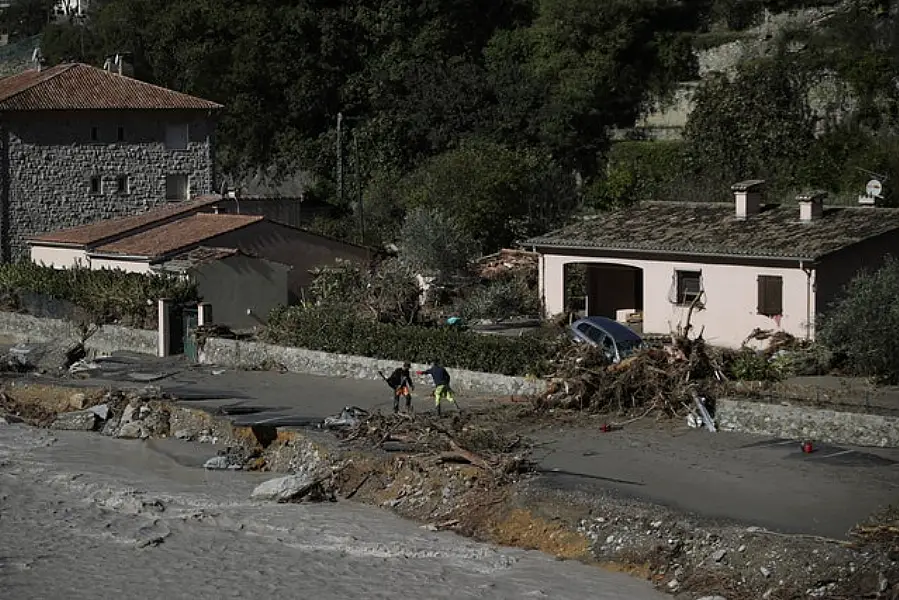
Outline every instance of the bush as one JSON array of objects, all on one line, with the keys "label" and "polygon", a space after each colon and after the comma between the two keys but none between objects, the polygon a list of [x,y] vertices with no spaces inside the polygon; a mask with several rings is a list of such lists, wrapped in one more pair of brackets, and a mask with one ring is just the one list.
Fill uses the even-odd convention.
[{"label": "bush", "polygon": [[272,312],[261,338],[267,342],[335,353],[365,356],[374,358],[427,363],[437,358],[447,367],[521,376],[529,374],[541,375],[547,371],[548,361],[555,353],[555,344],[551,341],[530,336],[511,338],[478,334],[449,327],[402,326],[358,319],[339,307],[321,306],[312,308],[294,307],[281,307]]},{"label": "bush", "polygon": [[402,239],[400,245],[400,255],[404,263],[424,274],[435,276],[441,281],[466,272],[471,262],[480,252],[478,245],[456,218],[437,208],[415,208],[408,212],[402,231]]},{"label": "bush", "polygon": [[10,308],[23,309],[23,295],[30,293],[66,301],[85,311],[92,322],[98,324],[118,323],[124,325],[151,329],[157,326],[157,299],[167,298],[176,303],[194,302],[199,299],[195,286],[173,276],[129,273],[119,270],[92,270],[82,267],[61,270],[28,262],[0,265],[0,293],[5,297]]},{"label": "bush", "polygon": [[873,377],[884,383],[899,383],[899,261],[889,256],[883,266],[875,272],[863,272],[850,282],[843,297],[833,304],[827,312],[817,319],[817,339],[833,352],[836,365],[853,374]]},{"label": "bush", "polygon": [[465,300],[462,306],[462,316],[467,320],[483,319],[500,320],[515,316],[537,316],[541,313],[538,292],[530,288],[521,276],[492,281],[487,285],[476,288]]}]

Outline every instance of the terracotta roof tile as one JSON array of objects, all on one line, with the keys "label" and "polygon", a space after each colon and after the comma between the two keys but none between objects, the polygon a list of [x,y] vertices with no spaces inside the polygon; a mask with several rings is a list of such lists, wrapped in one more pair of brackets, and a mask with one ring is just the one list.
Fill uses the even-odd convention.
[{"label": "terracotta roof tile", "polygon": [[222,108],[220,104],[171,90],[84,64],[74,63],[58,65],[41,71],[29,70],[0,80],[0,111],[81,110],[163,110],[167,109],[184,110],[214,110]]},{"label": "terracotta roof tile", "polygon": [[94,253],[104,255],[109,254],[146,257],[152,259],[160,258],[201,244],[205,241],[223,234],[231,232],[263,220],[262,216],[215,214],[201,213],[149,229],[96,248]]},{"label": "terracotta roof tile", "polygon": [[673,253],[698,256],[707,255],[721,255],[737,257],[764,257],[812,260],[899,228],[899,209],[872,207],[825,207],[823,216],[809,222],[800,222],[798,205],[766,205],[759,213],[742,220],[735,219],[735,208],[732,202],[701,203],[697,202],[651,201],[618,210],[602,213],[569,226],[523,242],[526,247],[570,249],[575,248],[641,253]]},{"label": "terracotta roof tile", "polygon": [[102,243],[154,225],[160,223],[202,210],[222,200],[217,196],[201,196],[189,202],[179,202],[167,204],[144,213],[122,218],[106,220],[86,225],[61,230],[45,234],[29,240],[36,245],[47,244],[57,244],[81,246],[90,246]]}]

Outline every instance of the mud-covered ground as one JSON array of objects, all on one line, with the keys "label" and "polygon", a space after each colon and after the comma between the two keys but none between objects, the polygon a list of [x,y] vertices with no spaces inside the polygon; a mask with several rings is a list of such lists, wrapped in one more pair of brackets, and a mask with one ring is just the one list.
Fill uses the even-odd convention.
[{"label": "mud-covered ground", "polygon": [[531,443],[528,433],[550,424],[556,428],[574,425],[575,415],[562,411],[538,413],[527,404],[499,405],[444,418],[362,415],[332,432],[233,427],[226,419],[175,405],[149,389],[139,393],[74,393],[54,387],[19,387],[0,397],[0,412],[38,426],[102,432],[109,436],[140,439],[170,437],[210,443],[211,468],[296,473],[318,483],[339,498],[379,506],[436,530],[451,530],[480,540],[546,552],[557,557],[598,564],[649,579],[661,589],[684,599],[718,595],[729,600],[765,598],[899,598],[899,525],[894,514],[877,515],[849,541],[807,536],[778,534],[759,528],[716,522],[618,496],[556,489],[530,469]]}]

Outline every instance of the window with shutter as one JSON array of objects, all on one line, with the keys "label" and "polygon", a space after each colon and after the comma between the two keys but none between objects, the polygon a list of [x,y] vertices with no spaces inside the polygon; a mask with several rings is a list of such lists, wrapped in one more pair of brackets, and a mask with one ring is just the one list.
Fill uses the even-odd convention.
[{"label": "window with shutter", "polygon": [[758,278],[758,313],[767,316],[775,316],[783,314],[782,297],[782,293],[783,281],[781,276],[774,276],[760,275]]}]

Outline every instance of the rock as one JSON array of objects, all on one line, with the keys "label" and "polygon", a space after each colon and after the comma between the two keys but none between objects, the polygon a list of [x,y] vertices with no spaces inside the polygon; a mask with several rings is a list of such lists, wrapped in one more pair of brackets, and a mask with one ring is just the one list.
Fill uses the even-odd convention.
[{"label": "rock", "polygon": [[132,421],[132,422],[124,423],[119,430],[116,437],[127,439],[145,439],[149,437],[149,433],[140,421]]},{"label": "rock", "polygon": [[174,431],[174,437],[181,440],[191,440],[192,436],[189,430],[183,429]]},{"label": "rock", "polygon": [[84,409],[84,404],[86,400],[86,395],[83,393],[75,393],[70,396],[68,403],[70,407],[76,410],[80,410]]},{"label": "rock", "polygon": [[745,552],[746,548],[746,546],[745,545],[741,545],[738,549],[738,552],[743,553],[741,552]]},{"label": "rock", "polygon": [[771,571],[767,568],[763,566],[759,568],[759,570],[762,575],[766,578],[769,578],[771,574]]},{"label": "rock", "polygon": [[152,435],[161,437],[169,434],[169,411],[157,407],[155,410],[150,410],[147,406],[148,410],[146,411],[141,410],[141,422],[146,430]]},{"label": "rock", "polygon": [[122,425],[129,423],[135,420],[135,413],[137,409],[133,403],[129,403],[125,408],[122,416],[120,421]]},{"label": "rock", "polygon": [[667,586],[669,590],[669,591],[674,592],[679,588],[680,584],[680,582],[676,579],[672,579],[672,580],[668,582]]},{"label": "rock", "polygon": [[725,597],[716,595],[717,596],[707,596],[697,599],[700,600],[727,600]]},{"label": "rock", "polygon": [[98,422],[98,418],[96,414],[90,411],[75,411],[77,412],[60,413],[50,426],[51,429],[62,430],[87,431],[93,431],[96,427]]},{"label": "rock", "polygon": [[86,354],[83,344],[78,340],[61,340],[50,344],[44,352],[35,361],[36,368],[40,371],[51,374],[58,374],[61,372],[67,372],[70,366],[78,360],[84,357]]},{"label": "rock", "polygon": [[105,421],[109,418],[110,412],[109,406],[106,404],[101,404],[88,408],[87,410],[94,413],[101,420]]},{"label": "rock", "polygon": [[235,458],[229,455],[220,455],[208,459],[204,464],[204,469],[217,470],[223,470],[227,469],[234,470],[240,469],[241,465],[235,459]]},{"label": "rock", "polygon": [[888,589],[889,585],[889,581],[883,573],[878,573],[878,591],[881,595]]},{"label": "rock", "polygon": [[142,419],[146,418],[146,416],[150,414],[151,410],[150,406],[143,405],[139,407],[138,415],[139,413],[139,418]]},{"label": "rock", "polygon": [[311,478],[293,475],[289,475],[264,482],[255,488],[250,496],[254,499],[263,500],[272,500],[280,502],[284,502],[291,499],[312,482]]},{"label": "rock", "polygon": [[712,559],[717,563],[721,562],[727,554],[727,550],[723,549],[720,549],[712,554]]},{"label": "rock", "polygon": [[116,436],[118,432],[119,422],[117,419],[113,418],[108,420],[107,420],[102,429],[100,434],[112,437]]}]

